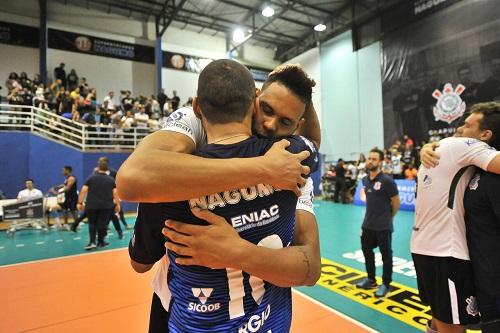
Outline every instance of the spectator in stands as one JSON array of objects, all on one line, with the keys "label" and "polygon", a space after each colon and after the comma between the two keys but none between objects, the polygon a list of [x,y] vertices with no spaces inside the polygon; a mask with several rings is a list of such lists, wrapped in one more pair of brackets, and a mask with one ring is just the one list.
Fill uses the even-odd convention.
[{"label": "spectator in stands", "polygon": [[87,82],[85,77],[82,77],[80,80],[79,87],[80,91],[80,95],[85,98],[90,91],[90,89]]},{"label": "spectator in stands", "polygon": [[407,143],[403,152],[402,156],[402,160],[404,164],[405,168],[411,164],[415,165],[419,165],[418,160],[419,157],[417,151],[413,146],[413,144]]},{"label": "spectator in stands", "polygon": [[160,110],[164,111],[164,106],[166,103],[168,99],[168,96],[165,94],[164,89],[161,89],[161,90],[157,97],[158,102],[160,105]]},{"label": "spectator in stands", "polygon": [[417,176],[418,170],[414,167],[413,163],[410,163],[408,167],[406,169],[404,173],[405,175],[405,179],[408,180],[415,180]]},{"label": "spectator in stands", "polygon": [[172,102],[172,107],[173,111],[176,111],[179,107],[180,102],[180,98],[177,95],[177,91],[174,90],[173,92],[173,96],[171,100]]},{"label": "spectator in stands", "polygon": [[43,82],[41,82],[40,74],[35,74],[33,79],[32,82],[33,86],[39,87],[38,86],[41,84],[43,84]]},{"label": "spectator in stands", "polygon": [[54,76],[56,80],[60,80],[61,81],[61,85],[66,88],[67,87],[66,74],[65,70],[64,69],[65,65],[64,63],[60,63],[59,67],[56,67],[54,70]]},{"label": "spectator in stands", "polygon": [[403,169],[402,156],[400,152],[400,151],[395,148],[393,148],[391,152],[392,173],[394,178],[397,179],[402,179],[403,177]]},{"label": "spectator in stands", "polygon": [[43,83],[39,83],[36,89],[35,96],[34,105],[37,107],[47,110],[49,110],[48,103],[48,102],[45,98],[45,86]]},{"label": "spectator in stands", "polygon": [[134,128],[136,123],[135,120],[134,115],[131,110],[127,110],[129,111],[126,111],[126,115],[122,117],[121,122],[121,127],[128,130]]},{"label": "spectator in stands", "polygon": [[67,76],[67,80],[68,88],[70,91],[73,90],[78,87],[78,76],[76,73],[75,69],[71,69],[70,73]]},{"label": "spectator in stands", "polygon": [[107,103],[106,104],[106,110],[111,111],[115,111],[116,109],[113,101],[114,93],[113,91],[110,91],[105,97],[103,101],[103,104]]},{"label": "spectator in stands", "polygon": [[342,203],[346,203],[346,188],[345,167],[343,159],[339,159],[335,168],[336,177],[335,178],[335,188],[334,201],[338,203],[339,201],[339,196]]},{"label": "spectator in stands", "polygon": [[193,97],[189,97],[186,103],[185,102],[183,106],[186,107],[192,107]]},{"label": "spectator in stands", "polygon": [[26,179],[25,184],[25,189],[20,191],[18,194],[17,199],[19,201],[27,201],[32,200],[43,197],[43,193],[38,189],[37,190],[34,186],[34,181],[31,179]]},{"label": "spectator in stands", "polygon": [[58,79],[57,78],[50,86],[50,90],[53,95],[56,96],[58,92],[59,92],[64,89],[65,89],[62,83],[62,80]]},{"label": "spectator in stands", "polygon": [[131,95],[131,93],[128,89],[127,91],[121,91],[123,97],[121,101],[121,104],[124,111],[132,110],[134,103],[134,99]]},{"label": "spectator in stands", "polygon": [[31,83],[31,81],[28,77],[26,72],[21,72],[19,78],[19,82],[23,88],[31,88],[32,81]]},{"label": "spectator in stands", "polygon": [[392,177],[393,171],[391,157],[391,155],[385,154],[384,160],[382,166],[382,171],[384,174],[391,175]]},{"label": "spectator in stands", "polygon": [[[64,110],[64,106],[62,106],[63,101],[64,103],[65,97],[65,90],[62,86],[61,89],[57,91],[57,93],[53,96],[55,96],[55,100],[56,112],[58,115],[62,115],[61,111]],[[69,98],[69,93],[68,96]]]},{"label": "spectator in stands", "polygon": [[23,104],[23,99],[19,92],[21,88],[16,87],[12,89],[12,90],[7,97],[8,103],[11,104],[15,105],[19,105]]},{"label": "spectator in stands", "polygon": [[21,89],[22,87],[18,80],[19,78],[17,74],[18,73],[12,72],[9,75],[8,79],[7,79],[5,84],[9,93],[16,88]]},{"label": "spectator in stands", "polygon": [[156,114],[159,116],[161,112],[161,110],[159,102],[155,99],[154,95],[151,95],[150,100],[152,114]]},{"label": "spectator in stands", "polygon": [[146,128],[148,125],[149,116],[145,113],[145,109],[144,106],[139,104],[138,109],[139,113],[135,113],[134,118],[138,128]]},{"label": "spectator in stands", "polygon": [[[34,98],[33,94],[29,88],[23,88],[20,92],[22,99],[22,103],[23,105],[32,106],[33,104],[33,98]],[[25,109],[25,111],[26,111],[28,112],[29,111]]]},{"label": "spectator in stands", "polygon": [[167,117],[174,111],[172,105],[172,100],[168,100],[164,105],[163,112],[163,116],[166,117]]},{"label": "spectator in stands", "polygon": [[61,91],[60,99],[60,103],[59,110],[58,114],[68,119],[73,119],[74,114],[73,107],[73,101],[70,95],[69,91],[65,90],[64,92]]}]

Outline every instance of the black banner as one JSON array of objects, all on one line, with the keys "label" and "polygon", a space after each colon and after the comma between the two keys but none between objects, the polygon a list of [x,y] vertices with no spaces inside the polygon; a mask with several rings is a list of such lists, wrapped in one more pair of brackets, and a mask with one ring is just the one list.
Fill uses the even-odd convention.
[{"label": "black banner", "polygon": [[167,51],[163,51],[163,67],[180,70],[187,71],[195,73],[200,73],[206,65],[213,61],[213,59],[194,56],[184,54],[180,53],[174,53]]},{"label": "black banner", "polygon": [[406,133],[418,146],[422,141],[436,140],[453,134],[457,120],[466,108],[477,102],[500,100],[500,7],[497,0],[483,0],[479,6],[478,2],[460,1],[455,4],[426,17],[414,24],[385,35],[382,41],[382,79],[384,115],[384,139],[387,148]]},{"label": "black banner", "polygon": [[42,198],[21,202],[3,206],[3,219],[6,220],[33,219],[38,219],[43,217],[43,198]]},{"label": "black banner", "polygon": [[39,28],[33,27],[11,23],[4,22],[0,22],[0,43],[22,46],[28,47],[39,48]]},{"label": "black banner", "polygon": [[[204,68],[207,65],[215,59],[199,57],[180,53],[175,53],[167,51],[163,51],[163,67],[179,70],[187,71],[195,73],[200,73]],[[247,66],[251,73],[255,81],[265,81],[267,77],[271,70],[252,66]]]},{"label": "black banner", "polygon": [[50,48],[93,55],[102,56],[112,58],[122,59],[154,64],[154,48],[152,47],[134,44],[101,38],[80,34],[52,29],[48,29],[48,47]]},{"label": "black banner", "polygon": [[428,15],[436,12],[461,0],[414,0],[410,1],[403,1],[383,13],[381,21],[382,28],[382,32],[386,33],[408,25],[409,24]]}]

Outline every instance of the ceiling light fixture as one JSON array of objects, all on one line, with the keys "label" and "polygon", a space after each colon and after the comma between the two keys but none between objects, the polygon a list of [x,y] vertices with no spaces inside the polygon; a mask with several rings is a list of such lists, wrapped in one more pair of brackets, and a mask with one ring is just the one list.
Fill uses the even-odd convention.
[{"label": "ceiling light fixture", "polygon": [[245,35],[242,29],[238,28],[234,30],[232,39],[233,39],[234,42],[239,43],[243,42],[245,39]]},{"label": "ceiling light fixture", "polygon": [[272,17],[275,13],[274,9],[268,6],[266,6],[262,11],[262,15],[265,17]]},{"label": "ceiling light fixture", "polygon": [[319,24],[315,26],[314,29],[316,31],[321,32],[325,30],[326,30],[326,25],[322,24]]}]

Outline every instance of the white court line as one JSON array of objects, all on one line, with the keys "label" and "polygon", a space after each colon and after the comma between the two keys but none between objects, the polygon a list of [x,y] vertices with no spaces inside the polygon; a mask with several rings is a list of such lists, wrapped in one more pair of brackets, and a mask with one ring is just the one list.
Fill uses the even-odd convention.
[{"label": "white court line", "polygon": [[292,291],[305,298],[317,305],[318,305],[335,314],[343,318],[368,331],[369,332],[375,333],[379,333],[379,331],[377,331],[356,320],[324,304],[305,294],[304,293],[292,288]]},{"label": "white court line", "polygon": [[129,231],[123,231],[123,234],[129,234]]},{"label": "white court line", "polygon": [[79,240],[82,238],[80,237],[74,237],[73,240]]},{"label": "white court line", "polygon": [[100,254],[115,251],[123,250],[127,248],[128,247],[123,247],[119,248],[106,250],[100,250],[97,252],[83,253],[74,255],[64,256],[60,257],[43,259],[28,261],[20,263],[17,263],[5,265],[0,265],[0,270],[3,268],[15,266],[20,266],[22,265],[36,263],[50,261],[59,260],[76,257],[83,256]]},{"label": "white court line", "polygon": [[35,243],[37,244],[35,245],[41,245],[45,243],[46,242],[40,241]]},{"label": "white court line", "polygon": [[1,248],[0,246],[0,250],[3,250],[4,249],[3,245]]},{"label": "white court line", "polygon": [[111,232],[107,234],[110,236],[113,236],[115,234]]},{"label": "white court line", "polygon": [[63,239],[58,239],[54,241],[58,243],[60,242],[63,242]]},{"label": "white court line", "polygon": [[26,245],[24,244],[16,244],[16,247],[23,247]]}]

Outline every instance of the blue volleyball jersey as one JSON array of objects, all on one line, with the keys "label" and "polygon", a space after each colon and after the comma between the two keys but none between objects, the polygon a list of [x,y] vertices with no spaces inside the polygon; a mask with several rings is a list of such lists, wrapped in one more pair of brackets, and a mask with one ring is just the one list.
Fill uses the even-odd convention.
[{"label": "blue volleyball jersey", "polygon": [[[169,262],[168,284],[173,300],[170,309],[169,327],[171,332],[233,332],[237,333],[254,332],[276,333],[289,332],[291,320],[291,289],[278,287],[241,271],[233,269],[213,269],[197,266],[182,266],[175,263],[176,254],[168,250]],[[132,259],[147,264],[159,260],[165,251],[162,237],[158,235],[166,218],[194,224],[207,224],[191,214],[190,207],[199,206],[225,218],[244,239],[258,245],[274,248],[288,247],[293,240],[297,197],[293,192],[276,189],[270,185],[259,184],[254,186],[217,193],[181,202],[157,204],[140,204],[134,237],[129,248]],[[253,157],[263,155],[277,139],[266,139],[253,136],[239,143],[227,145],[209,144],[202,148],[196,155],[211,158]],[[287,138],[291,143],[288,150],[294,153],[309,149],[311,156],[303,163],[313,170],[317,167],[317,157],[316,150],[311,142],[301,137],[294,136]],[[194,168],[191,172],[204,172]]]}]

